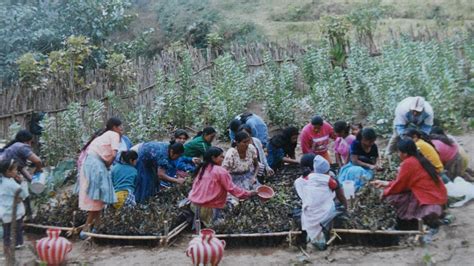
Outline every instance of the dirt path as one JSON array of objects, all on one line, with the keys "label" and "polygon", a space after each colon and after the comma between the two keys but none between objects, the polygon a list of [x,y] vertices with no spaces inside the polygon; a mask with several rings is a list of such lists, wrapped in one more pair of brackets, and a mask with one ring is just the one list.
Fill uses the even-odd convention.
[{"label": "dirt path", "polygon": [[[405,245],[397,247],[383,248],[377,248],[342,246],[330,247],[324,252],[308,250],[309,256],[306,260],[311,264],[324,265],[356,264],[373,265],[389,264],[402,265],[421,265],[429,261],[438,265],[465,265],[472,264],[474,249],[474,203],[472,202],[466,206],[458,209],[448,209],[456,218],[455,222],[449,226],[442,226],[439,233],[435,235],[432,243],[424,246],[413,246]],[[178,241],[168,248],[159,248],[124,246],[100,246],[93,244],[91,247],[80,241],[74,242],[73,250],[69,256],[69,264],[112,265],[190,265],[190,260],[183,254],[190,239],[187,235],[179,236]],[[286,265],[299,264],[304,255],[296,248],[283,245],[279,247],[245,248],[227,248],[221,265]],[[458,138],[471,157],[470,165],[474,165],[474,134],[468,134]],[[21,264],[30,263],[35,259],[30,247],[17,252]],[[27,244],[32,245],[32,236],[28,236],[29,240]],[[1,259],[0,266],[5,262]]]}]

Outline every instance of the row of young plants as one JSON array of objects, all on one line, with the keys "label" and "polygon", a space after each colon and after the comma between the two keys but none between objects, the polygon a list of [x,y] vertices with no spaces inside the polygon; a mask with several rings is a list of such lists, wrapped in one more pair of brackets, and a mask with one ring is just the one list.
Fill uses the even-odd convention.
[{"label": "row of young plants", "polygon": [[[107,104],[97,101],[90,102],[86,108],[75,102],[69,105],[68,110],[54,116],[47,116],[43,122],[44,130],[41,140],[42,154],[51,165],[66,157],[74,158],[82,145],[96,129],[100,128],[107,115],[114,114],[122,118],[126,126],[126,133],[135,143],[154,139],[164,136],[174,128],[190,127],[198,129],[206,125],[213,125],[224,137],[228,122],[236,115],[246,110],[251,103],[261,104],[267,123],[279,127],[290,125],[303,126],[311,115],[318,114],[331,122],[342,119],[348,121],[365,118],[367,124],[377,125],[383,134],[390,131],[395,107],[400,100],[408,96],[422,95],[432,104],[438,123],[451,130],[460,128],[463,120],[472,115],[473,86],[471,80],[473,73],[474,43],[461,38],[443,41],[419,42],[401,40],[388,44],[381,49],[382,55],[373,58],[363,46],[353,45],[347,59],[347,68],[331,65],[330,44],[325,42],[309,48],[304,55],[296,60],[276,63],[268,52],[265,56],[265,63],[262,67],[250,69],[244,61],[237,61],[228,53],[215,59],[212,67],[193,75],[192,59],[186,48],[177,51],[182,59],[174,74],[169,74],[157,69],[153,104],[149,106],[135,105],[133,100],[124,100],[113,92],[109,92]],[[140,93],[132,87],[128,92],[136,96]]]}]

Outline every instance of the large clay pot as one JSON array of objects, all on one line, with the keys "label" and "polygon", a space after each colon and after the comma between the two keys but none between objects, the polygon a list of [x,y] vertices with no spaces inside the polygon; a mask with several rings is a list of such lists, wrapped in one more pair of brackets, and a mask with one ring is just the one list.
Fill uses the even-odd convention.
[{"label": "large clay pot", "polygon": [[188,248],[185,254],[189,257],[191,257],[193,265],[218,265],[221,260],[223,256],[224,249],[226,244],[224,240],[220,240],[215,237],[215,232],[211,229],[202,229],[197,237],[193,238],[188,245]]},{"label": "large clay pot", "polygon": [[61,231],[58,229],[47,229],[47,236],[37,241],[36,248],[37,253],[41,261],[45,262],[49,265],[58,265],[62,263],[65,259],[67,254],[72,250],[72,244],[66,239],[60,236]]}]

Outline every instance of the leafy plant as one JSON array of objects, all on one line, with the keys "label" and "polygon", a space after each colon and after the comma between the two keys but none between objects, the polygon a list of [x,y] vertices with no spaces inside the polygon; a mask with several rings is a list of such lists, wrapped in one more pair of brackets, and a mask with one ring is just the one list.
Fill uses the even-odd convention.
[{"label": "leafy plant", "polygon": [[[12,5],[0,2],[0,38],[4,43],[0,48],[0,79],[3,85],[8,85],[17,78],[18,74],[15,63],[20,56],[29,52],[46,54],[65,48],[64,40],[71,36],[84,36],[90,39],[92,44],[102,48],[105,44],[105,39],[113,33],[126,28],[134,17],[126,13],[130,6],[130,1],[105,0],[101,1],[77,0],[65,1],[28,1]],[[100,53],[96,53],[97,57],[95,62],[99,62]],[[71,40],[67,44],[72,45]]]}]

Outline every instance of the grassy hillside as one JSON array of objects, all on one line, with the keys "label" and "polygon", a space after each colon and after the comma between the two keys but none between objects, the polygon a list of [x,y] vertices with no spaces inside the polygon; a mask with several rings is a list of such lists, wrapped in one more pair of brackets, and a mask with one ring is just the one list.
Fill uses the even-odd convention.
[{"label": "grassy hillside", "polygon": [[[253,22],[269,39],[278,41],[289,38],[302,40],[311,39],[316,39],[320,36],[319,23],[319,18],[326,14],[337,15],[349,14],[358,4],[369,2],[365,0],[294,0],[290,1],[284,0],[211,0],[212,6],[224,14],[224,17],[244,22]],[[443,31],[449,33],[459,29],[473,28],[474,22],[474,1],[468,0],[433,0],[429,1],[399,0],[382,0],[380,5],[386,9],[386,18],[381,20],[375,38],[377,40],[384,40],[388,35],[389,29],[399,32],[409,32],[412,27],[414,31],[429,29],[431,31]]]}]

